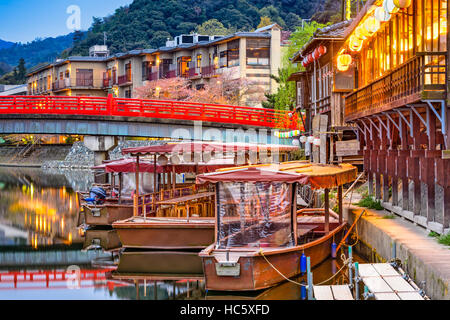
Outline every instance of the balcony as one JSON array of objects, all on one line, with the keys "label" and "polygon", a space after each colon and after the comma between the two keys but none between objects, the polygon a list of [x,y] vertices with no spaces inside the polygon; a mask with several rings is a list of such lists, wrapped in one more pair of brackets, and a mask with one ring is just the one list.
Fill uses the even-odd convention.
[{"label": "balcony", "polygon": [[388,74],[377,80],[357,90],[345,97],[345,121],[351,121],[369,115],[375,114],[386,111],[423,100],[439,100],[446,99],[446,52],[426,53],[419,53],[402,65],[394,69]]},{"label": "balcony", "polygon": [[201,74],[203,78],[209,78],[217,76],[216,69],[217,68],[213,65],[209,65],[211,66],[202,67],[201,70]]},{"label": "balcony", "polygon": [[124,85],[131,84],[132,82],[132,77],[129,73],[128,75],[119,76],[118,79],[118,84],[119,86]]},{"label": "balcony", "polygon": [[64,79],[60,80],[56,80],[53,84],[53,91],[66,90],[64,89],[70,88],[70,79]]},{"label": "balcony", "polygon": [[115,85],[117,85],[117,80],[115,79],[110,79],[106,78],[104,79],[103,80],[103,88],[110,88]]},{"label": "balcony", "polygon": [[187,78],[190,79],[200,78],[201,76],[200,72],[200,68],[197,68],[194,67],[190,68],[187,72]]},{"label": "balcony", "polygon": [[165,72],[163,75],[162,79],[166,79],[175,78],[176,76],[176,70],[172,70]]},{"label": "balcony", "polygon": [[158,72],[149,72],[146,77],[146,80],[149,81],[155,81],[159,79],[158,74]]}]

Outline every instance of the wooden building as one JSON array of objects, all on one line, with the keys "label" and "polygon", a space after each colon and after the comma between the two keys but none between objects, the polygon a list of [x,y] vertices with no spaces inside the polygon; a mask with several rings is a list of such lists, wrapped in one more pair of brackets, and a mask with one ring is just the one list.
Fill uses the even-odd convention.
[{"label": "wooden building", "polygon": [[362,165],[362,158],[359,151],[360,146],[356,139],[357,133],[356,127],[346,125],[344,119],[344,97],[354,89],[353,74],[351,70],[345,73],[336,71],[336,64],[334,58],[344,43],[345,37],[345,31],[350,25],[351,21],[344,21],[339,23],[317,30],[311,38],[300,51],[296,53],[292,59],[293,63],[302,64],[305,70],[292,75],[288,80],[296,82],[297,90],[297,110],[306,110],[305,128],[309,135],[321,140],[320,146],[313,146],[311,158],[314,162],[327,163],[334,163],[346,161]]},{"label": "wooden building", "polygon": [[353,73],[354,91],[345,96],[345,121],[358,128],[361,146],[364,150],[364,168],[368,174],[369,192],[381,200],[386,208],[431,230],[442,233],[450,228],[450,148],[448,100],[449,79],[447,70],[448,60],[448,0],[369,0],[345,32],[345,42],[334,58],[338,68],[344,74]]}]

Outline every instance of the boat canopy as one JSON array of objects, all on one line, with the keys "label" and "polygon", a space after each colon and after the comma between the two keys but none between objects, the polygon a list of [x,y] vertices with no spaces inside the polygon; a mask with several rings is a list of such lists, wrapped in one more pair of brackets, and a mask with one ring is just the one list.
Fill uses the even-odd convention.
[{"label": "boat canopy", "polygon": [[[219,163],[207,164],[183,163],[185,164],[170,164],[162,166],[156,163],[156,173],[170,173],[174,171],[178,174],[185,173],[195,173],[202,174],[214,172],[219,169],[224,168],[234,167],[234,163],[222,164]],[[132,173],[136,172],[136,158],[132,158],[128,159],[123,159],[115,161],[110,161],[98,166],[93,167],[94,170],[103,170],[107,173]],[[155,165],[153,162],[145,161],[139,161],[139,172],[154,173]]]},{"label": "boat canopy", "polygon": [[283,151],[292,151],[300,148],[296,146],[276,145],[261,145],[246,143],[228,143],[214,142],[208,143],[188,142],[186,143],[171,143],[160,145],[129,148],[122,150],[122,155],[130,154],[134,156],[140,156],[160,154],[174,154],[200,152],[220,152],[225,153],[247,152],[251,151],[256,152],[265,152],[274,150]]},{"label": "boat canopy", "polygon": [[313,189],[320,189],[324,188],[328,189],[337,187],[355,180],[357,173],[357,168],[349,164],[333,165],[326,165],[306,163],[302,161],[296,162],[288,162],[279,164],[263,165],[254,165],[250,166],[220,169],[215,173],[201,175],[197,176],[197,183],[201,184],[209,182],[211,183],[226,182],[278,182],[293,183],[297,182],[303,185],[308,185]]}]

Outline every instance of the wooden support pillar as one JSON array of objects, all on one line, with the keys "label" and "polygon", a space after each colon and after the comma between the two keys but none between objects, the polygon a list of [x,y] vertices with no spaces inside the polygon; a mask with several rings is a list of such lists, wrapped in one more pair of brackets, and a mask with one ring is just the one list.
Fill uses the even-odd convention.
[{"label": "wooden support pillar", "polygon": [[172,176],[173,189],[175,192],[176,186],[176,175],[175,166],[173,166],[172,172],[173,178]]},{"label": "wooden support pillar", "polygon": [[400,122],[400,135],[401,151],[399,151],[399,155],[397,169],[398,167],[399,175],[402,180],[402,209],[408,211],[409,209],[409,181],[407,173],[407,159],[409,156],[407,136],[406,129],[406,125],[404,122]]},{"label": "wooden support pillar", "polygon": [[138,211],[139,205],[139,170],[140,172],[139,166],[140,158],[138,155],[136,159],[135,178],[135,187],[136,187],[134,199],[134,209],[133,214],[134,216],[138,216],[139,214],[139,209]]},{"label": "wooden support pillar", "polygon": [[154,169],[153,174],[154,186],[153,193],[154,193],[158,192],[157,187],[157,157],[155,153],[154,158]]},{"label": "wooden support pillar", "polygon": [[434,222],[436,217],[435,200],[435,187],[436,183],[435,174],[435,158],[440,157],[441,151],[436,151],[436,116],[428,110],[429,123],[428,148],[425,155],[425,166],[426,170],[424,170],[426,174],[425,179],[424,179],[427,186],[427,210],[426,214],[427,218],[427,222]]},{"label": "wooden support pillar", "polygon": [[343,222],[343,189],[342,185],[338,187],[338,204],[339,224],[341,225]]},{"label": "wooden support pillar", "polygon": [[418,117],[413,117],[412,122],[412,132],[413,144],[414,150],[411,151],[411,162],[410,178],[412,178],[414,182],[414,192],[413,211],[415,215],[421,215],[421,203],[422,198],[421,187],[420,170],[420,166],[421,160],[424,156],[424,150],[421,150],[421,142],[420,121]]},{"label": "wooden support pillar", "polygon": [[122,198],[121,200],[122,195],[123,183],[123,174],[121,171],[119,174],[119,196],[118,203],[121,204],[122,202]]},{"label": "wooden support pillar", "polygon": [[450,228],[450,186],[446,186],[448,187],[444,187],[444,197],[443,202],[444,200],[443,211],[443,228],[446,229]]},{"label": "wooden support pillar", "polygon": [[325,227],[324,232],[325,230],[325,234],[329,234],[330,230],[329,223],[330,212],[329,211],[329,189],[325,189],[324,192],[325,211],[324,210],[325,220]]}]

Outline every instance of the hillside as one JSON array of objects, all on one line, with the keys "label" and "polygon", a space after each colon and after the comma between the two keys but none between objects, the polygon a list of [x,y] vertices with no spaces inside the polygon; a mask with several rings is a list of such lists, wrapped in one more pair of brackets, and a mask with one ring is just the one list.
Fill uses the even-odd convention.
[{"label": "hillside", "polygon": [[67,35],[54,38],[38,39],[28,43],[23,44],[21,43],[15,43],[8,48],[0,50],[0,63],[6,64],[10,66],[17,66],[19,62],[20,58],[24,58],[26,63],[26,67],[29,68],[39,63],[53,61],[65,49],[72,46],[73,42],[73,33]]},{"label": "hillside", "polygon": [[90,46],[103,42],[103,32],[107,34],[107,43],[112,53],[121,52],[138,48],[150,48],[162,46],[168,38],[184,33],[190,33],[199,25],[210,19],[217,19],[232,31],[249,31],[255,29],[260,22],[262,16],[268,16],[271,20],[281,25],[284,29],[293,30],[301,24],[301,18],[309,18],[314,14],[328,11],[320,18],[325,19],[338,11],[334,7],[340,7],[340,1],[334,0],[325,1],[321,0],[189,0],[172,0],[168,1],[150,0],[135,0],[128,6],[119,8],[113,15],[103,18],[95,18],[92,26],[89,30],[85,39],[75,44],[74,48],[65,52],[64,56],[75,55],[86,55]]},{"label": "hillside", "polygon": [[1,49],[5,49],[9,48],[15,44],[12,42],[5,41],[0,39],[0,51]]}]

